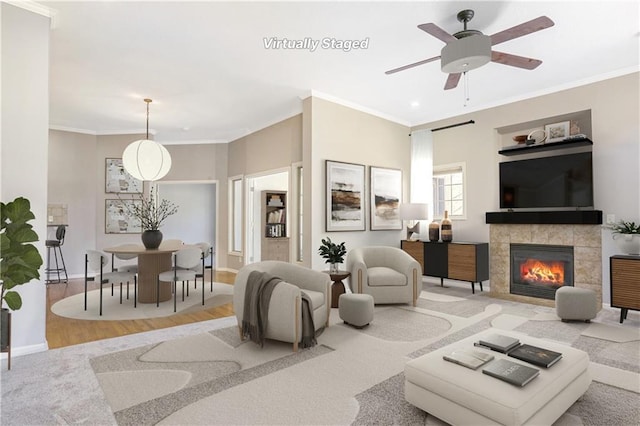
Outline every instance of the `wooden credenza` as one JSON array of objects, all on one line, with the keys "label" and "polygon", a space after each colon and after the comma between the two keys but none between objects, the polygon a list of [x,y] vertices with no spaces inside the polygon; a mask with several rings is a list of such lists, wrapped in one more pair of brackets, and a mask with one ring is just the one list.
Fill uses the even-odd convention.
[{"label": "wooden credenza", "polygon": [[464,242],[453,242],[449,243],[439,242],[410,241],[402,240],[401,245],[402,249],[418,260],[422,266],[423,275],[439,277],[442,285],[445,278],[471,282],[472,292],[475,293],[475,282],[479,283],[482,292],[482,281],[489,280],[489,256],[488,243]]},{"label": "wooden credenza", "polygon": [[626,318],[629,309],[636,310],[640,310],[640,256],[630,255],[615,255],[610,257],[610,282],[611,306],[615,308],[621,308],[620,323]]}]

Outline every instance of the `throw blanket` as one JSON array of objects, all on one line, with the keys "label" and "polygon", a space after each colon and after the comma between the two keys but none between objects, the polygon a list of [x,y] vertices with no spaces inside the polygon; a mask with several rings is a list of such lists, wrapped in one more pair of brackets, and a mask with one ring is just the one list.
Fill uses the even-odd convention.
[{"label": "throw blanket", "polygon": [[[273,290],[278,283],[282,282],[282,280],[267,273],[258,271],[252,271],[249,275],[245,292],[244,307],[242,325],[242,337],[247,337],[252,341],[264,346],[265,334],[267,326],[269,305]],[[302,334],[300,344],[302,348],[306,348],[314,346],[317,342],[313,317],[313,308],[311,300],[307,294],[302,291]]]},{"label": "throw blanket", "polygon": [[244,308],[242,324],[242,337],[250,337],[250,340],[263,346],[264,342],[267,325],[269,304],[273,290],[278,283],[282,282],[282,280],[267,273],[256,271],[252,271],[248,277],[247,284],[245,291]]},{"label": "throw blanket", "polygon": [[302,290],[302,333],[300,345],[302,348],[306,348],[314,346],[318,342],[316,341],[315,328],[313,318],[313,308],[311,300],[307,294]]}]

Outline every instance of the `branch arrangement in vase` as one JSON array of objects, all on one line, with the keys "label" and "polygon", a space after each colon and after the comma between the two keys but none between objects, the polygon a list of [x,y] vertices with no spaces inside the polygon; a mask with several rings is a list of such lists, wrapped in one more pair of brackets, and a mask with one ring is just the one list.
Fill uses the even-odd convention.
[{"label": "branch arrangement in vase", "polygon": [[141,204],[133,204],[130,208],[130,213],[139,219],[143,230],[158,230],[164,221],[170,216],[178,212],[178,207],[173,203],[164,198],[158,203],[155,198],[153,188],[151,188],[148,199],[141,197]]}]

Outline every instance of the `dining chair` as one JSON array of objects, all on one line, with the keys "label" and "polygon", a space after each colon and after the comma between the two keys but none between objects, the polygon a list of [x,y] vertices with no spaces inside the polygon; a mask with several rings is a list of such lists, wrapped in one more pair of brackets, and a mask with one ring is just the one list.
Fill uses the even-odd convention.
[{"label": "dining chair", "polygon": [[[174,312],[176,312],[177,304],[177,282],[181,281],[183,286],[182,291],[182,299],[184,302],[185,281],[188,287],[189,281],[196,280],[196,271],[194,268],[198,267],[201,261],[201,249],[197,247],[188,247],[175,252],[173,256],[173,265],[171,270],[162,272],[158,275],[156,293],[156,306],[159,307],[160,282],[171,282],[173,286],[174,302]],[[204,283],[203,281],[202,303],[204,306]]]},{"label": "dining chair", "polygon": [[[112,284],[112,296],[113,294],[113,283],[120,283],[120,304],[122,304],[122,283],[127,282],[127,295],[129,283],[133,280],[134,286],[134,308],[137,307],[137,278],[135,273],[127,272],[104,272],[104,268],[108,265],[109,260],[107,256],[101,252],[93,250],[87,250],[85,257],[84,303],[84,310],[87,310],[88,281],[98,281],[100,293],[99,314],[102,315],[103,305],[103,286],[106,284]],[[89,271],[98,273],[91,277],[89,275]]]},{"label": "dining chair", "polygon": [[[134,253],[112,253],[112,257],[111,261],[112,265],[112,272],[125,272],[138,273],[138,264],[128,263],[123,265],[117,266],[115,262],[116,259],[124,261],[135,259],[137,259],[138,255]],[[134,249],[140,246],[136,244],[122,244],[115,247],[120,250],[130,248]]]},{"label": "dining chair", "polygon": [[[196,278],[202,278],[203,282],[203,289],[204,287],[205,278],[206,272],[206,267],[205,263],[207,258],[212,257],[212,267],[213,265],[213,259],[212,255],[213,253],[213,249],[212,245],[207,242],[201,242],[194,244],[201,248],[201,258],[202,262],[196,269]],[[210,285],[210,291],[213,292],[213,269],[211,266]],[[197,282],[194,287],[197,286]]]}]

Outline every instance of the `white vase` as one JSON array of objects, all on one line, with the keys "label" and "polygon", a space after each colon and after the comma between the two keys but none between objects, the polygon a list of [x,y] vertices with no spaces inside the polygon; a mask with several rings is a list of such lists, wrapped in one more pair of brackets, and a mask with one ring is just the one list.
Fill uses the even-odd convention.
[{"label": "white vase", "polygon": [[626,254],[640,255],[640,234],[614,234],[613,238],[617,245],[619,250]]}]

